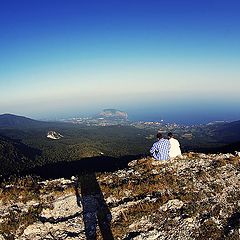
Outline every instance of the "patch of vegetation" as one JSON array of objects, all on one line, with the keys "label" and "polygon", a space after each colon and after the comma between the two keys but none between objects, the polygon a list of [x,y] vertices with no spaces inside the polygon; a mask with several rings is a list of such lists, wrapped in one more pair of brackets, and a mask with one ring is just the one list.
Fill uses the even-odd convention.
[{"label": "patch of vegetation", "polygon": [[[40,188],[37,183],[37,179],[30,177],[24,178],[13,178],[7,182],[1,183],[1,190],[0,195],[1,203],[5,205],[8,209],[8,213],[4,218],[3,216],[3,221],[0,225],[0,232],[5,238],[10,240],[15,239],[16,232],[17,230],[19,235],[23,232],[26,227],[36,221],[38,217],[42,210],[42,206],[41,202],[39,198],[40,194]],[[37,203],[32,206],[25,206],[24,210],[19,207],[18,204],[22,203],[24,207],[24,205],[29,201],[33,201]]]}]

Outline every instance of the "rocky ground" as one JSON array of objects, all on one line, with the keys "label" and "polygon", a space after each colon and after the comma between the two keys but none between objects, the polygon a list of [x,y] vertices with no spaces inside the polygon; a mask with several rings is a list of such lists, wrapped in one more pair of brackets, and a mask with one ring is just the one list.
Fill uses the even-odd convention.
[{"label": "rocky ground", "polygon": [[70,240],[81,239],[95,239],[95,232],[98,239],[122,239],[126,240],[155,239],[172,239],[176,240],[199,239],[225,239],[234,240],[240,239],[240,158],[229,154],[209,155],[191,153],[184,155],[182,159],[175,159],[170,161],[160,162],[150,159],[143,159],[135,160],[129,163],[129,168],[110,173],[89,173],[70,180],[62,179],[43,181],[37,178],[27,177],[2,184],[0,191],[0,240],[15,239],[19,240],[62,239]]}]

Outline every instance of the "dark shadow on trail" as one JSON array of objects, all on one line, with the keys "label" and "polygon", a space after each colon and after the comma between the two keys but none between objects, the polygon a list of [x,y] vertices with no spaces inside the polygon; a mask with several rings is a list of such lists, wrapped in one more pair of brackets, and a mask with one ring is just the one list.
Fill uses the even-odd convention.
[{"label": "dark shadow on trail", "polygon": [[239,228],[240,224],[240,212],[235,212],[235,214],[234,212],[230,218],[229,217],[226,224],[224,228],[224,235],[222,237],[223,239],[229,235],[231,231],[232,231]]},{"label": "dark shadow on trail", "polygon": [[98,225],[101,232],[102,238],[106,240],[110,240],[114,239],[111,229],[110,223],[112,218],[111,213],[105,201],[100,187],[97,181],[95,173],[83,173],[78,176],[77,184],[76,184],[75,188],[77,203],[80,207],[81,204],[83,208],[83,221],[84,221],[86,240],[96,240],[96,229]]},{"label": "dark shadow on trail", "polygon": [[69,178],[78,174],[87,172],[91,173],[100,172],[111,172],[115,171],[119,169],[123,169],[128,167],[128,163],[133,160],[142,157],[138,155],[128,155],[130,156],[125,156],[117,158],[111,157],[100,157],[84,158],[77,161],[62,162],[58,162],[44,165],[45,166],[36,167],[20,173],[21,176],[30,175],[35,175],[39,176],[44,179],[51,179],[64,177],[65,178]]}]

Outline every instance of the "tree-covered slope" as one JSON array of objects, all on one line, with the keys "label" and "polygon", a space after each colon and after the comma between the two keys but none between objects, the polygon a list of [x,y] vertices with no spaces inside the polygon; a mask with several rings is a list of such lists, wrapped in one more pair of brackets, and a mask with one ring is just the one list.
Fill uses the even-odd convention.
[{"label": "tree-covered slope", "polygon": [[1,166],[0,171],[0,175],[8,175],[14,173],[16,173],[33,165],[35,158],[41,154],[39,150],[32,148],[20,142],[12,140],[2,136],[0,136],[0,164]]}]

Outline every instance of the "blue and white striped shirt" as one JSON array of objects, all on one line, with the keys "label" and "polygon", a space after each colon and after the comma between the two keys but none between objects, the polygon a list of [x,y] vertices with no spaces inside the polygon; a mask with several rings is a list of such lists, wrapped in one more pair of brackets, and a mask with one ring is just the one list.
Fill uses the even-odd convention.
[{"label": "blue and white striped shirt", "polygon": [[169,140],[161,138],[159,141],[155,142],[150,150],[150,152],[156,160],[168,160],[169,158],[170,143]]}]

